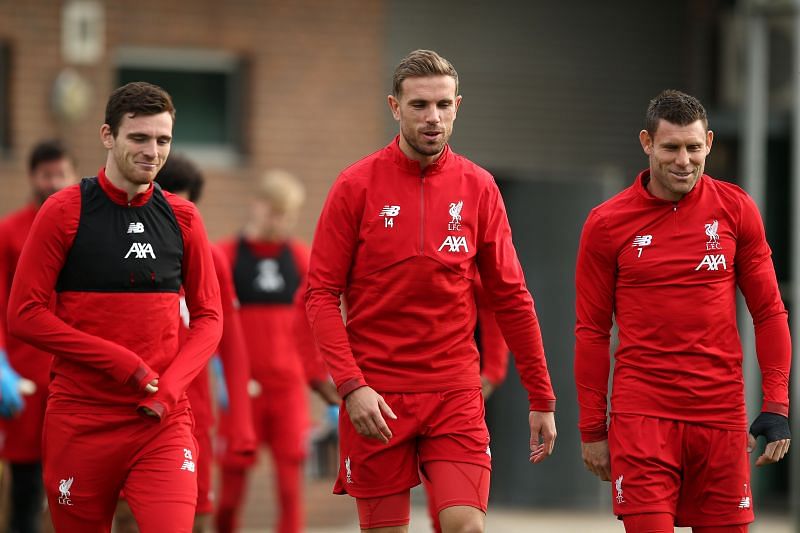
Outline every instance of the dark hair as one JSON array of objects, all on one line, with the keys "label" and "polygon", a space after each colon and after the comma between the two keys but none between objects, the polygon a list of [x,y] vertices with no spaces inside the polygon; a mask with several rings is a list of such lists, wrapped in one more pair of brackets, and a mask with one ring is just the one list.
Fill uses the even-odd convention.
[{"label": "dark hair", "polygon": [[188,192],[189,200],[193,202],[197,202],[201,196],[204,183],[204,179],[202,174],[198,167],[188,158],[180,154],[171,154],[167,159],[157,175],[156,180],[163,189],[169,192],[175,193]]},{"label": "dark hair", "polygon": [[400,95],[403,81],[408,78],[417,77],[439,76],[443,75],[452,77],[455,81],[455,93],[458,94],[459,79],[456,70],[449,61],[433,51],[420,49],[410,53],[402,59],[395,69],[393,77],[393,94],[396,98]]},{"label": "dark hair", "polygon": [[126,115],[135,116],[139,114],[144,115],[155,115],[164,112],[169,112],[174,122],[175,116],[175,109],[170,95],[161,87],[145,82],[131,82],[118,88],[111,94],[107,103],[105,115],[105,124],[109,124],[113,137],[117,136],[122,118]]},{"label": "dark hair", "polygon": [[30,174],[34,172],[37,166],[43,163],[65,159],[69,159],[74,164],[74,160],[68,152],[61,141],[54,139],[41,141],[35,145],[30,154],[28,167]]},{"label": "dark hair", "polygon": [[701,120],[706,131],[708,130],[708,123],[706,111],[698,99],[682,92],[670,89],[662,92],[650,101],[647,111],[645,128],[651,136],[654,136],[661,119],[680,126],[685,126]]}]

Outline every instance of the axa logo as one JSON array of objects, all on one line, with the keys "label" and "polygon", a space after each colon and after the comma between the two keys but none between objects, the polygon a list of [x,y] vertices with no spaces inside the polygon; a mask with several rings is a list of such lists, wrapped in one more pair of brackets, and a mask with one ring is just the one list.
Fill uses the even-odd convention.
[{"label": "axa logo", "polygon": [[143,223],[139,222],[133,222],[129,224],[127,232],[129,234],[139,234],[144,232],[144,228]]},{"label": "axa logo", "polygon": [[713,271],[720,270],[720,266],[722,270],[727,270],[726,258],[724,254],[706,254],[700,264],[695,268],[695,272],[699,270],[704,266],[706,267],[706,270]]},{"label": "axa logo", "polygon": [[156,260],[156,256],[153,249],[152,245],[149,243],[142,243],[134,242],[127,253],[124,257],[124,259],[128,259],[133,253],[135,259],[145,259],[149,257]]},{"label": "axa logo", "polygon": [[59,483],[59,487],[60,495],[58,499],[58,504],[63,505],[72,506],[70,489],[74,481],[74,477],[70,477],[66,479],[61,479]]},{"label": "axa logo", "polygon": [[467,242],[465,236],[453,236],[449,235],[440,246],[437,251],[441,251],[447,246],[449,246],[448,252],[454,253],[462,251],[469,252]]},{"label": "axa logo", "polygon": [[400,206],[396,205],[385,205],[381,210],[379,214],[380,217],[384,217],[384,227],[388,228],[392,228],[394,225],[394,217],[398,216],[400,212]]}]

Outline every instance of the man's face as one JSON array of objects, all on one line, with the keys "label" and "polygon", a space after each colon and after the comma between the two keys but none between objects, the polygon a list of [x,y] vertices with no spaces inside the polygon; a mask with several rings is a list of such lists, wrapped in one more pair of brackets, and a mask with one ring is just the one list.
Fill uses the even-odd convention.
[{"label": "man's face", "polygon": [[270,241],[282,241],[290,238],[296,225],[301,207],[299,203],[289,202],[283,205],[260,198],[253,201],[251,206],[250,219],[257,232],[262,239]]},{"label": "man's face", "polygon": [[438,155],[443,149],[451,135],[461,97],[456,95],[455,81],[451,76],[442,75],[440,76],[414,77],[405,79],[401,85],[401,91],[397,98],[389,95],[389,103],[393,116],[400,123],[401,147],[411,149],[412,159],[424,160]]},{"label": "man's face", "polygon": [[713,139],[713,131],[707,131],[702,121],[698,120],[685,126],[676,125],[661,118],[653,137],[645,130],[640,131],[640,141],[644,151],[649,156],[650,170],[650,181],[647,189],[655,196],[664,200],[677,201],[692,190],[704,170],[705,160],[710,151]]},{"label": "man's face", "polygon": [[39,163],[29,174],[30,181],[36,201],[40,204],[44,202],[49,196],[62,189],[74,183],[77,179],[76,172],[72,162],[68,157]]},{"label": "man's face", "polygon": [[104,146],[112,152],[112,162],[121,178],[135,185],[146,185],[152,182],[168,157],[171,145],[173,120],[169,112],[163,112],[155,115],[148,115],[124,116],[119,126],[118,135],[114,137],[109,126],[105,123],[100,130]]}]

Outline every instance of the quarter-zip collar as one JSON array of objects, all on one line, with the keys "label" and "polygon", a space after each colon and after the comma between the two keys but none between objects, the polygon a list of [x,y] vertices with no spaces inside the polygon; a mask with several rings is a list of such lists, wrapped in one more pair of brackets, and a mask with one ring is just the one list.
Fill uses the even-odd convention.
[{"label": "quarter-zip collar", "polygon": [[[399,146],[399,135],[397,135],[393,141],[386,148],[392,161],[404,170],[416,176],[421,176],[423,171],[418,161],[408,158],[402,151]],[[446,144],[439,158],[433,163],[424,168],[424,172],[425,177],[429,177],[442,171],[449,163],[451,152],[449,144]]]},{"label": "quarter-zip collar", "polygon": [[705,183],[711,178],[705,174],[701,175],[690,192],[685,195],[676,202],[659,198],[653,195],[648,191],[646,186],[650,179],[650,169],[645,169],[638,174],[635,183],[635,187],[641,197],[650,203],[657,205],[665,205],[687,207],[697,203],[702,194],[702,190]]},{"label": "quarter-zip collar", "polygon": [[127,192],[118,188],[110,182],[105,173],[104,167],[98,171],[98,182],[101,188],[110,199],[116,204],[131,207],[139,207],[145,205],[150,199],[153,193],[154,184],[150,183],[148,189],[135,195],[129,202]]}]

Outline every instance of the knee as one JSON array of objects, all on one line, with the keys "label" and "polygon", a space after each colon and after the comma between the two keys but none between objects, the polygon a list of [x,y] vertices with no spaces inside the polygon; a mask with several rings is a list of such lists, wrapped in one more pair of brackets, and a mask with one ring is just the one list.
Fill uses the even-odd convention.
[{"label": "knee", "polygon": [[459,518],[447,521],[442,521],[441,528],[442,533],[484,533],[484,522],[482,517],[459,517]]}]

